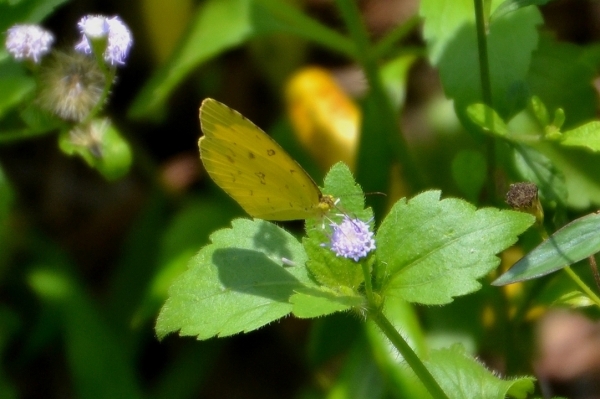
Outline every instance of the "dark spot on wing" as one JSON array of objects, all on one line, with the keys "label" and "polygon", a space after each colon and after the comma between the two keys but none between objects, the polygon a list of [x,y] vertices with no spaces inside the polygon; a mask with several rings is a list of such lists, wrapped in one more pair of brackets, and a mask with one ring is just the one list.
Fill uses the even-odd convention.
[{"label": "dark spot on wing", "polygon": [[261,172],[258,172],[254,174],[259,178],[261,184],[266,185],[265,176],[265,174]]},{"label": "dark spot on wing", "polygon": [[235,159],[231,156],[227,155],[226,157],[231,163],[235,163]]},{"label": "dark spot on wing", "polygon": [[255,156],[253,152],[249,152],[248,156],[249,156],[250,159],[255,159]]},{"label": "dark spot on wing", "polygon": [[273,149],[268,149],[267,151],[267,155],[270,156],[272,156],[276,154],[275,150]]}]

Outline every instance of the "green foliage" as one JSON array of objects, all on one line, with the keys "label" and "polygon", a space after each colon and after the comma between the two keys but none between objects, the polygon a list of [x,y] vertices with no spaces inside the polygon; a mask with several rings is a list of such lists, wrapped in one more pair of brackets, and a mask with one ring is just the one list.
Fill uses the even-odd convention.
[{"label": "green foliage", "polygon": [[452,161],[452,175],[458,186],[464,195],[466,199],[473,203],[477,202],[479,194],[485,183],[487,175],[487,167],[484,156],[480,152],[472,150],[461,150]]},{"label": "green foliage", "polygon": [[[430,368],[432,373],[451,398],[480,397],[501,399],[506,398],[516,398],[523,399],[534,391],[534,378],[525,377],[508,380],[502,380],[482,365],[464,353],[463,349],[457,344],[449,348],[433,351],[429,359],[426,363]],[[460,378],[455,374],[459,369]]]},{"label": "green foliage", "polygon": [[478,290],[481,286],[477,280],[499,265],[500,260],[494,255],[516,242],[517,236],[525,231],[533,222],[533,217],[526,214],[489,208],[477,210],[467,202],[457,199],[448,199],[440,200],[440,191],[428,191],[417,196],[408,201],[401,200],[395,204],[377,232],[378,254],[378,261],[384,264],[378,271],[382,287],[382,293],[386,296],[398,296],[410,302],[426,304],[443,304],[451,302],[453,297],[467,294]]},{"label": "green foliage", "polygon": [[84,159],[89,166],[96,169],[108,180],[113,180],[121,178],[128,172],[132,162],[132,153],[129,144],[122,136],[115,126],[106,120],[91,121],[89,129],[78,131],[62,132],[59,136],[59,148],[67,155],[77,155]]},{"label": "green foliage", "polygon": [[[424,34],[428,44],[429,56],[432,63],[438,67],[446,95],[454,100],[458,113],[463,112],[467,105],[481,101],[481,80],[479,70],[479,61],[473,2],[466,0],[424,0],[421,6],[421,15],[425,19]],[[532,58],[532,53],[536,48],[538,41],[537,27],[541,22],[539,11],[534,6],[519,9],[491,21],[487,38],[490,70],[494,107],[503,116],[508,116],[515,112],[526,100],[526,93],[523,89]],[[501,1],[494,1],[494,7]]]},{"label": "green foliage", "polygon": [[[534,396],[534,379],[526,376],[536,342],[531,311],[556,307],[585,308],[587,316],[596,317],[600,300],[593,290],[593,273],[568,266],[600,253],[599,221],[600,191],[600,128],[597,93],[593,85],[600,62],[600,46],[567,44],[543,25],[541,8],[550,0],[421,0],[418,14],[388,30],[376,28],[367,8],[348,0],[300,9],[303,2],[276,0],[207,0],[196,6],[178,40],[165,38],[175,29],[169,7],[192,8],[189,2],[147,3],[132,24],[136,63],[102,68],[103,93],[88,115],[69,119],[39,101],[38,93],[48,85],[47,65],[16,61],[3,48],[0,52],[0,295],[8,300],[0,308],[0,349],[5,367],[0,369],[0,399],[31,395],[28,373],[46,373],[43,362],[51,364],[49,377],[32,385],[59,387],[47,397],[74,396],[85,398],[188,398],[227,384],[224,396],[239,396],[237,374],[257,385],[257,373],[270,367],[281,369],[276,376],[268,375],[269,397],[329,398],[524,398]],[[282,104],[289,76],[304,65],[323,61],[336,67],[335,79],[357,97],[360,121],[354,171],[338,163],[326,175],[322,192],[340,200],[325,217],[296,224],[238,218],[241,210],[185,155],[169,159],[174,153],[190,153],[200,132],[179,127],[197,123],[197,114],[188,112],[209,95],[231,102],[261,124],[277,121],[268,131],[315,177],[324,173],[301,147]],[[358,261],[336,255],[330,247],[334,229],[345,217],[367,223],[375,235],[376,248]],[[39,23],[51,15],[65,0],[11,0],[0,2],[0,26],[4,32],[15,23]],[[522,181],[536,183],[545,217],[501,209],[505,186]],[[431,96],[433,84],[411,79],[422,76],[423,58],[436,67],[447,101]],[[81,167],[94,169],[107,186],[82,185]],[[150,51],[159,45],[173,51],[163,65],[153,65]],[[59,78],[66,88],[80,88],[82,73]],[[504,379],[475,359],[492,359],[508,377]],[[294,394],[276,393],[290,373]],[[124,218],[121,232],[111,217],[117,209]],[[326,100],[328,94],[315,90],[308,101]],[[106,105],[131,87],[128,100]],[[73,47],[64,37],[56,37],[55,47]],[[198,340],[165,339],[173,332]],[[258,330],[247,337],[210,339]],[[65,201],[65,192],[89,195]],[[156,130],[138,124],[142,119],[158,125]],[[495,286],[531,280],[504,290]],[[333,120],[338,108],[325,101]],[[259,366],[247,373],[248,357]],[[62,16],[82,8],[75,2]],[[419,29],[426,46],[413,39]],[[94,200],[97,212],[81,205]],[[115,190],[116,199],[97,190]],[[346,74],[348,65],[363,75]],[[76,25],[59,29],[75,34]],[[57,16],[46,24],[57,27]],[[145,81],[130,78],[139,72]]]},{"label": "green foliage", "polygon": [[493,282],[494,285],[503,285],[543,276],[565,267],[600,252],[600,237],[598,233],[600,226],[600,213],[594,213],[575,220],[560,229],[520,260],[507,272]]}]

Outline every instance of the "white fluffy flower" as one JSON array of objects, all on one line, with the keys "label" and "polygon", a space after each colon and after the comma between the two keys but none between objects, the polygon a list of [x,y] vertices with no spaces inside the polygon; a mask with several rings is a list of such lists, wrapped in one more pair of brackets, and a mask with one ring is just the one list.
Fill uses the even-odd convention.
[{"label": "white fluffy flower", "polygon": [[17,24],[8,29],[5,45],[8,52],[16,59],[20,60],[25,59],[29,59],[38,64],[42,56],[49,52],[54,41],[54,36],[49,32],[37,25],[33,25]]},{"label": "white fluffy flower", "polygon": [[106,39],[106,47],[103,53],[103,57],[106,62],[111,65],[123,65],[127,57],[133,43],[132,35],[129,29],[121,20],[117,15],[111,18],[99,15],[91,15],[83,17],[78,24],[81,35],[81,40],[75,45],[75,50],[87,54],[92,54],[92,48],[89,40]]}]

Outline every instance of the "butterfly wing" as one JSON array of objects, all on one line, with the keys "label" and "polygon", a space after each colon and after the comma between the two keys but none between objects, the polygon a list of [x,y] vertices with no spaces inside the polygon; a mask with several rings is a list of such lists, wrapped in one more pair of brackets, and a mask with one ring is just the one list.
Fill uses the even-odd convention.
[{"label": "butterfly wing", "polygon": [[205,99],[200,108],[200,122],[204,135],[199,141],[201,158],[208,173],[218,185],[241,205],[244,210],[253,217],[269,220],[291,220],[313,218],[321,215],[331,207],[329,196],[323,196],[311,177],[268,135],[238,112],[213,99]]}]

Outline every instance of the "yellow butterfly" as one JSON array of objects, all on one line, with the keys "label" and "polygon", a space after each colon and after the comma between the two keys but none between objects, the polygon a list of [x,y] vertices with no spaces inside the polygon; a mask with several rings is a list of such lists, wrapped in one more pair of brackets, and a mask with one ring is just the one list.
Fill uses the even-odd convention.
[{"label": "yellow butterfly", "polygon": [[215,100],[208,98],[203,101],[199,110],[201,128],[204,134],[199,141],[200,154],[206,170],[214,181],[235,200],[239,203],[246,212],[256,218],[279,221],[315,218],[321,217],[334,206],[334,198],[329,195],[323,195],[311,177],[267,134],[238,112]]}]

